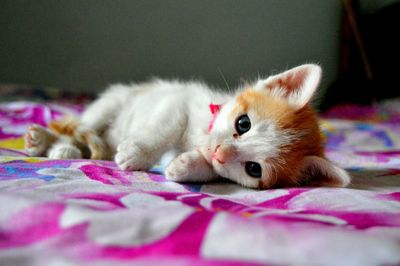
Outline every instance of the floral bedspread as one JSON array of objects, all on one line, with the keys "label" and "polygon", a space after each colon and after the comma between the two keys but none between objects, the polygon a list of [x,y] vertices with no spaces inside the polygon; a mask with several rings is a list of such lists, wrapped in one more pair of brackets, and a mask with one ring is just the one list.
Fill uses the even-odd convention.
[{"label": "floral bedspread", "polygon": [[372,107],[342,106],[330,111],[320,123],[326,134],[327,157],[349,170],[354,178],[350,188],[293,188],[262,191],[246,189],[230,182],[203,184],[180,184],[167,181],[157,168],[150,172],[129,172],[119,170],[113,162],[86,160],[52,160],[26,157],[21,136],[30,123],[45,124],[65,114],[76,115],[83,109],[81,105],[53,103],[13,102],[0,104],[0,209],[0,265],[212,265],[400,265],[400,101],[392,101]]}]

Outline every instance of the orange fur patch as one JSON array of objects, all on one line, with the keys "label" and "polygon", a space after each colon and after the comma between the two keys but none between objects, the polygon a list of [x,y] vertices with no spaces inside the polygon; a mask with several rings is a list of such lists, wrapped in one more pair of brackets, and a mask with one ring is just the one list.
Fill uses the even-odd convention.
[{"label": "orange fur patch", "polygon": [[77,128],[77,122],[73,120],[69,119],[65,119],[63,120],[53,121],[49,123],[48,127],[54,132],[63,135],[72,136],[74,135]]},{"label": "orange fur patch", "polygon": [[285,101],[283,99],[275,98],[262,91],[257,91],[250,89],[245,91],[237,97],[237,104],[232,111],[231,116],[236,117],[240,113],[248,113],[250,108],[254,111],[260,120],[267,119],[265,118],[272,119],[277,122],[287,120],[289,114],[294,112],[295,108],[291,106]]},{"label": "orange fur patch", "polygon": [[92,132],[84,132],[83,134],[82,132],[82,137],[86,145],[88,145],[91,155],[91,159],[99,160],[100,159],[104,159],[103,156],[103,150],[99,142],[98,144],[94,139],[94,133]]}]

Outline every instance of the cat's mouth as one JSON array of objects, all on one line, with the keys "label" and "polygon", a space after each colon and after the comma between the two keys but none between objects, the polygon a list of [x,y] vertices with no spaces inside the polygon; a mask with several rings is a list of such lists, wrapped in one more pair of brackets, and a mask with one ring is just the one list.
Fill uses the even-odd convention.
[{"label": "cat's mouth", "polygon": [[214,154],[213,154],[211,159],[213,160],[211,161],[216,161],[220,164],[225,164],[225,161],[224,161],[216,156],[215,152]]},{"label": "cat's mouth", "polygon": [[226,172],[224,163],[219,162],[216,158],[212,158],[211,163],[212,167],[217,174],[222,177],[230,179],[231,178],[228,178],[227,172]]}]

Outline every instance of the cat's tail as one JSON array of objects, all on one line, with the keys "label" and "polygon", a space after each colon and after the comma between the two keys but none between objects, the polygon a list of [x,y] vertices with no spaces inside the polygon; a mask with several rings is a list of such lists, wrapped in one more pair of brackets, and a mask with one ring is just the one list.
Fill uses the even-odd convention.
[{"label": "cat's tail", "polygon": [[57,134],[66,136],[71,137],[76,144],[80,150],[85,151],[82,153],[87,155],[83,157],[86,157],[91,159],[102,160],[108,159],[109,155],[107,145],[103,141],[99,135],[94,131],[89,129],[85,129],[79,126],[79,123],[76,119],[69,117],[63,119],[50,122],[48,126],[50,130]]}]

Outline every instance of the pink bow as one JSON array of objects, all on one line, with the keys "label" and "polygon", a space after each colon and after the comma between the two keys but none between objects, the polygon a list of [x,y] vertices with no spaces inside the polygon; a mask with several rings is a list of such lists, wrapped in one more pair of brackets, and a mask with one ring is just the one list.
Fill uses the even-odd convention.
[{"label": "pink bow", "polygon": [[213,127],[215,121],[219,113],[222,106],[221,104],[216,104],[210,103],[209,106],[210,111],[212,115],[212,118],[209,124],[208,129],[208,133],[210,133]]}]

